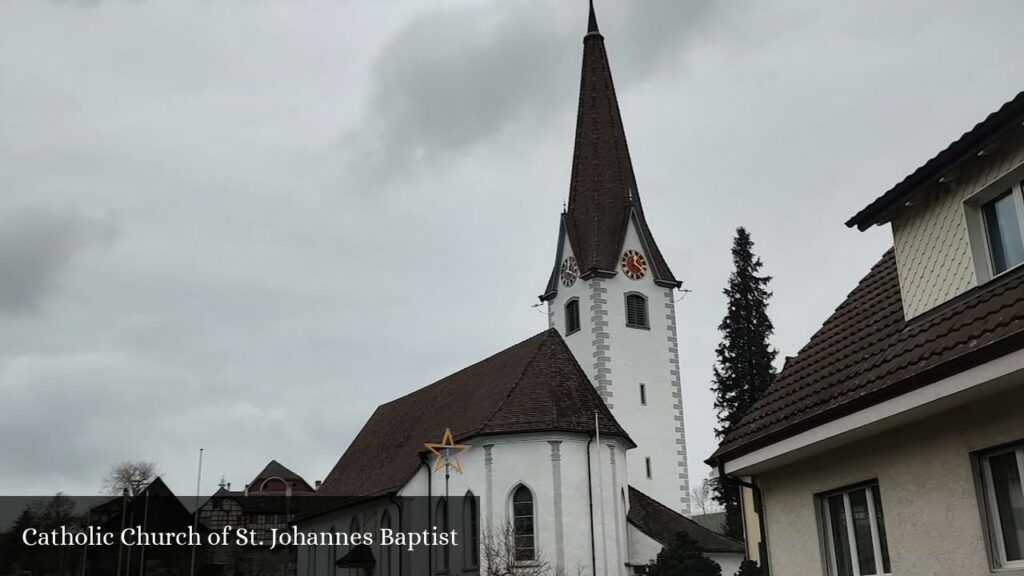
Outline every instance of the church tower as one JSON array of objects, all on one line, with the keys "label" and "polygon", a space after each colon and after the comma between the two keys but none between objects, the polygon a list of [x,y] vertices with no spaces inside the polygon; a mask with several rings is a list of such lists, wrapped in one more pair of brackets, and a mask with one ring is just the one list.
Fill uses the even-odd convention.
[{"label": "church tower", "polygon": [[628,452],[629,484],[675,510],[689,514],[690,507],[675,308],[675,292],[681,286],[663,257],[646,222],[630,158],[605,47],[591,2],[588,31],[584,39],[580,93],[568,206],[561,216],[555,265],[541,300],[548,304],[549,326],[558,330],[610,409],[639,447]]}]

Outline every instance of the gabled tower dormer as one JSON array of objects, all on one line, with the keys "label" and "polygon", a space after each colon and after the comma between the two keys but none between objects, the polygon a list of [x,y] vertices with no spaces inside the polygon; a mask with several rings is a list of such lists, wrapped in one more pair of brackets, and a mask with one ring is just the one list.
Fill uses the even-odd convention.
[{"label": "gabled tower dormer", "polygon": [[675,510],[689,513],[689,492],[674,303],[675,290],[681,288],[656,243],[645,218],[628,149],[604,43],[591,2],[588,31],[585,37],[576,134],[568,206],[561,215],[555,264],[541,300],[548,303],[549,326],[559,331],[603,398],[638,446],[628,456],[629,483]]}]

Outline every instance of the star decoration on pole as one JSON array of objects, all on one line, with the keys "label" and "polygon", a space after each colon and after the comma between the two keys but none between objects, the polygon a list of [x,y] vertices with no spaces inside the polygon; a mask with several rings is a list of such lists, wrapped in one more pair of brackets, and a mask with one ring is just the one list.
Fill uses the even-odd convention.
[{"label": "star decoration on pole", "polygon": [[429,451],[435,455],[434,472],[440,471],[442,469],[454,468],[458,473],[462,473],[460,455],[469,449],[471,445],[465,444],[455,444],[451,430],[446,427],[441,443],[428,443],[424,445]]}]

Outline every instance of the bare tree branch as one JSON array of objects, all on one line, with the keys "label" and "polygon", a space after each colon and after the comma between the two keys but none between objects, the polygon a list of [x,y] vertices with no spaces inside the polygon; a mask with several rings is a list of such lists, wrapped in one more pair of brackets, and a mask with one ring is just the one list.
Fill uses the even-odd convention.
[{"label": "bare tree branch", "polygon": [[141,492],[148,484],[158,476],[157,466],[155,462],[138,461],[134,462],[122,461],[111,466],[109,471],[103,482],[103,493],[110,495],[120,495],[127,489],[129,496],[134,496]]}]

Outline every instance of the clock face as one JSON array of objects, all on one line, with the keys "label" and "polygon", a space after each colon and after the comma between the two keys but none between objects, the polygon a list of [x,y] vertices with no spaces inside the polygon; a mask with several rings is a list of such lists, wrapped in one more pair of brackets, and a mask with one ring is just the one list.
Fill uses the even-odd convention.
[{"label": "clock face", "polygon": [[561,268],[561,282],[566,287],[571,287],[575,282],[579,275],[579,269],[576,260],[573,256],[568,256],[563,262]]},{"label": "clock face", "polygon": [[621,269],[626,276],[633,280],[640,280],[645,276],[648,265],[644,255],[635,250],[627,250],[623,255],[621,259]]}]

